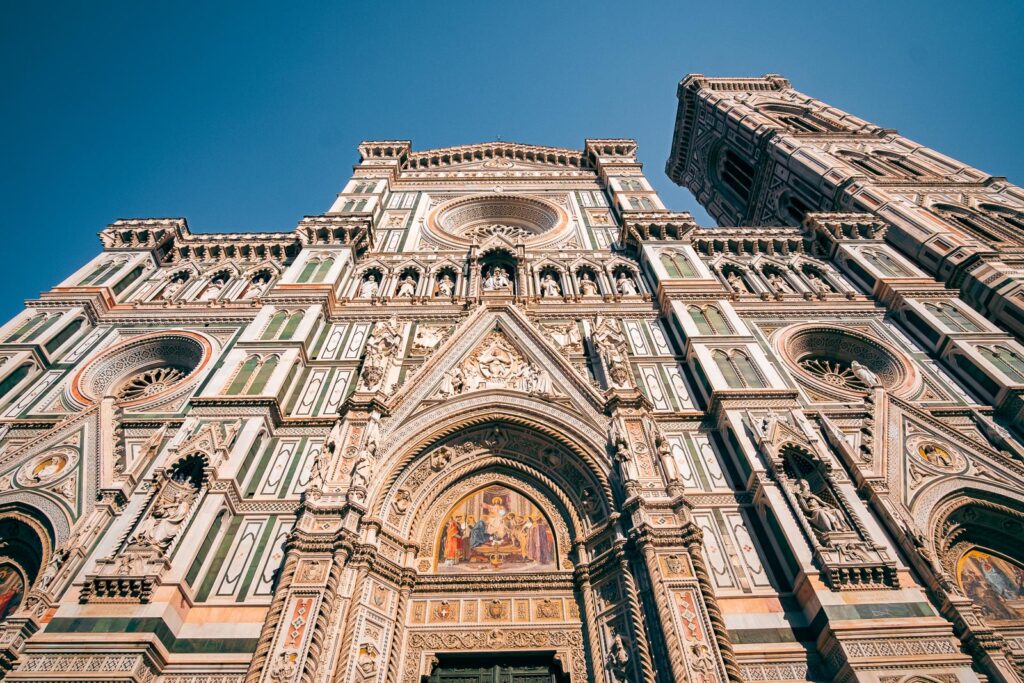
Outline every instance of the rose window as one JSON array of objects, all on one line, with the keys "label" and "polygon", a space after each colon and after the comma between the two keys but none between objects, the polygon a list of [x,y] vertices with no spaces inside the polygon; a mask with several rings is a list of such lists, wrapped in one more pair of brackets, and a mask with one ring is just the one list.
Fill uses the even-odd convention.
[{"label": "rose window", "polygon": [[479,225],[469,228],[464,232],[468,236],[478,238],[484,238],[497,235],[501,235],[513,240],[529,238],[534,234],[524,228],[517,226],[494,223]]},{"label": "rose window", "polygon": [[554,243],[563,237],[570,226],[568,215],[558,204],[544,197],[516,194],[492,193],[456,197],[442,203],[432,210],[424,226],[427,234],[440,244],[455,247],[462,247],[497,236],[513,241],[521,241],[533,247]]},{"label": "rose window", "polygon": [[802,369],[826,383],[833,386],[858,391],[866,391],[871,388],[858,378],[847,364],[824,358],[811,357],[802,359],[798,363]]},{"label": "rose window", "polygon": [[155,395],[168,389],[182,380],[188,374],[177,367],[165,366],[151,369],[140,372],[129,378],[119,389],[116,394],[119,399],[125,401],[132,401]]}]

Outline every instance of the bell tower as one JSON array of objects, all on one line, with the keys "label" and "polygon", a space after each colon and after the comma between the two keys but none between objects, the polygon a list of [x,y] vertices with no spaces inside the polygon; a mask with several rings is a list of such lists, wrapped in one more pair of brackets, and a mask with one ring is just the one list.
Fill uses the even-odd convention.
[{"label": "bell tower", "polygon": [[1020,270],[1020,252],[1024,244],[1024,190],[910,140],[891,129],[882,128],[795,90],[787,79],[774,74],[755,78],[713,78],[691,73],[678,86],[679,103],[667,173],[674,182],[690,189],[720,225],[774,226],[802,224],[808,213],[825,211],[872,213],[889,224],[886,240],[946,284],[957,289],[970,304],[1020,337],[1024,334],[1024,275]]}]

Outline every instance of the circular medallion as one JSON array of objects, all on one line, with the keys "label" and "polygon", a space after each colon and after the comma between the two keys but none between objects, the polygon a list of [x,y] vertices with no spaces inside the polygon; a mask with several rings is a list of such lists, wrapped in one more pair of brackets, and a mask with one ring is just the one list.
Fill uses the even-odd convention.
[{"label": "circular medallion", "polygon": [[925,436],[917,437],[911,436],[907,441],[907,449],[917,460],[933,468],[948,471],[958,471],[963,469],[965,462],[957,450],[930,437]]},{"label": "circular medallion", "polygon": [[78,455],[75,450],[68,448],[58,448],[37,455],[24,464],[18,471],[16,476],[18,483],[24,486],[38,486],[47,484],[60,478],[70,472],[77,463]]}]

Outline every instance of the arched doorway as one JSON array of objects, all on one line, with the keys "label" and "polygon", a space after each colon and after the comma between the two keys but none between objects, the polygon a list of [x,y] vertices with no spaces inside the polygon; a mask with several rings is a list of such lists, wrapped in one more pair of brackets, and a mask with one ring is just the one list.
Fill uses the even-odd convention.
[{"label": "arched doorway", "polygon": [[22,509],[18,506],[0,507],[0,624],[19,609],[51,556],[52,543],[49,528],[29,511]]},{"label": "arched doorway", "polygon": [[[415,574],[392,654],[403,683],[427,681],[534,681],[601,680],[604,639],[614,637],[609,626],[602,630],[588,581],[580,581],[574,570],[592,554],[585,540],[590,531],[607,521],[610,510],[608,481],[563,443],[526,426],[502,422],[489,422],[454,431],[418,449],[416,454],[397,464],[386,491],[381,491],[376,508],[386,531],[413,540],[416,550],[410,561]],[[608,588],[607,618],[626,628],[625,590]],[[384,659],[384,647],[364,637],[358,657]]]}]

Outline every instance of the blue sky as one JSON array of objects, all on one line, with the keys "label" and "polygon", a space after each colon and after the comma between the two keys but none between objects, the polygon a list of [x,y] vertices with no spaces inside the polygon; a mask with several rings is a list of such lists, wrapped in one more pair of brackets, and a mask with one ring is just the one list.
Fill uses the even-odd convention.
[{"label": "blue sky", "polygon": [[7,246],[0,276],[0,319],[16,314],[24,300],[54,285],[100,249],[96,233],[117,217],[186,216],[194,231],[291,230],[302,215],[324,212],[350,173],[360,139],[411,139],[416,149],[501,139],[578,148],[586,137],[636,137],[647,174],[672,209],[693,211],[700,222],[711,223],[687,192],[672,185],[662,173],[672,133],[676,84],[686,72],[734,76],[782,73],[801,90],[1011,181],[1024,182],[1024,143],[1018,122],[1024,103],[1024,2],[730,2],[390,2],[272,3],[268,2],[6,2],[0,29],[0,75],[5,95],[0,112],[0,230]]}]

